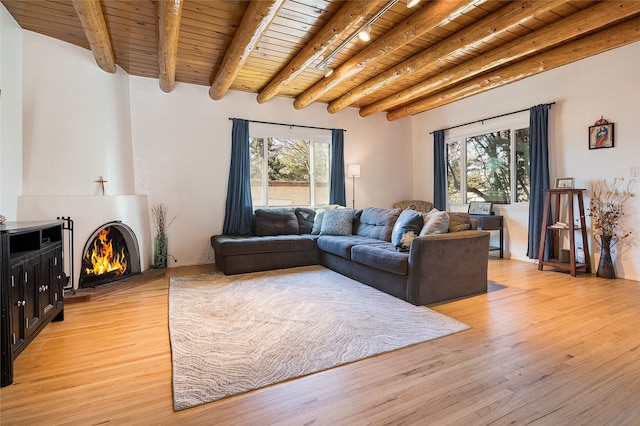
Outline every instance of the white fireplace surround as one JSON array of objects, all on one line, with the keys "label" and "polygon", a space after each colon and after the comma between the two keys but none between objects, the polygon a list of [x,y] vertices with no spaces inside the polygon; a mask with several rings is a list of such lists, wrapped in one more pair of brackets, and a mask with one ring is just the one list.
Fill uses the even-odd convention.
[{"label": "white fireplace surround", "polygon": [[[18,217],[25,221],[49,219],[54,220],[58,217],[69,217],[73,220],[74,230],[74,280],[73,287],[77,289],[80,276],[80,269],[82,264],[83,248],[87,240],[98,227],[113,221],[120,221],[130,227],[136,235],[140,252],[140,264],[142,271],[149,269],[151,262],[152,244],[148,201],[146,195],[101,195],[96,196],[18,196]],[[70,266],[67,240],[65,243],[65,269]],[[65,271],[70,274],[69,270]]]}]

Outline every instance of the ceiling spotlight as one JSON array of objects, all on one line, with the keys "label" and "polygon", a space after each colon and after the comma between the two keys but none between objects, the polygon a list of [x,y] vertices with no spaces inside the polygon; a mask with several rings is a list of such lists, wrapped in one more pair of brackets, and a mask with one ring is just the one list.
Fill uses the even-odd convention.
[{"label": "ceiling spotlight", "polygon": [[411,8],[417,5],[420,1],[421,0],[407,0],[407,8]]},{"label": "ceiling spotlight", "polygon": [[329,77],[332,73],[333,75],[333,68],[330,67],[328,62],[324,61],[322,65],[322,71],[324,71],[324,75],[325,77]]},{"label": "ceiling spotlight", "polygon": [[360,30],[358,34],[358,36],[362,41],[367,42],[371,39],[371,29],[370,25],[367,25],[367,26]]}]

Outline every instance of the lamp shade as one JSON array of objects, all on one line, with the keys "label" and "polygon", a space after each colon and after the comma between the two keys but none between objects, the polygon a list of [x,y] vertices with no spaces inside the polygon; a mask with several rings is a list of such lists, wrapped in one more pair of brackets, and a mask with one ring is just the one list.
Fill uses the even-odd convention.
[{"label": "lamp shade", "polygon": [[360,177],[361,175],[361,166],[357,164],[350,164],[348,165],[347,166],[347,177]]}]

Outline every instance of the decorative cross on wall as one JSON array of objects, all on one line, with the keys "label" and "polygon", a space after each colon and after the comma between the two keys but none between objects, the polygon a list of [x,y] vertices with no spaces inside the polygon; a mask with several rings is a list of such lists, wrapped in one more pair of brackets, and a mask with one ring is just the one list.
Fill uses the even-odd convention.
[{"label": "decorative cross on wall", "polygon": [[105,183],[109,182],[106,180],[101,176],[100,177],[100,178],[93,182],[99,183],[101,188],[102,194],[104,197],[105,193]]}]

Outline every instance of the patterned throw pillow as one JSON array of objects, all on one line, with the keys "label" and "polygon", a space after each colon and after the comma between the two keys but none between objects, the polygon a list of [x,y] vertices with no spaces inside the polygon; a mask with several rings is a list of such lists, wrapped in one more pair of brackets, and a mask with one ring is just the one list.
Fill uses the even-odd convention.
[{"label": "patterned throw pillow", "polygon": [[323,218],[320,235],[352,235],[353,225],[353,219],[355,210],[346,208],[342,209],[325,210]]},{"label": "patterned throw pillow", "polygon": [[391,241],[398,251],[409,251],[410,246],[413,239],[418,236],[423,226],[424,222],[422,215],[418,212],[414,210],[404,210],[398,218],[393,228]]},{"label": "patterned throw pillow", "polygon": [[425,223],[419,235],[422,236],[430,234],[443,234],[448,232],[450,218],[446,212],[440,211],[434,208],[428,213],[424,219]]}]

